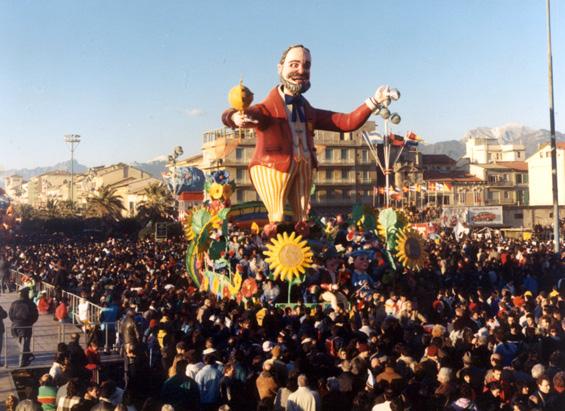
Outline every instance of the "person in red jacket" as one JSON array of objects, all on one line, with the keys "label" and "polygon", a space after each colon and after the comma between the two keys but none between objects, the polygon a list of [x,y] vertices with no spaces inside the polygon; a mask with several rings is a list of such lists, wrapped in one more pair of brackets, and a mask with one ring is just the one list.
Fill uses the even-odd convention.
[{"label": "person in red jacket", "polygon": [[281,84],[272,89],[264,101],[241,112],[234,109],[226,110],[221,117],[227,127],[255,128],[257,138],[255,151],[249,165],[250,173],[253,184],[268,212],[269,224],[265,231],[272,231],[278,222],[283,221],[285,203],[288,199],[297,221],[304,225],[310,206],[310,196],[313,179],[313,169],[317,168],[316,149],[314,145],[314,129],[343,132],[350,132],[359,129],[374,111],[388,105],[391,100],[397,100],[400,96],[398,91],[387,86],[381,86],[376,93],[352,112],[347,114],[313,108],[302,95],[310,88],[311,51],[302,45],[292,45],[283,53],[278,66],[278,72]]},{"label": "person in red jacket", "polygon": [[65,299],[62,299],[55,309],[55,318],[60,322],[67,322],[68,320],[68,310],[67,305]]}]

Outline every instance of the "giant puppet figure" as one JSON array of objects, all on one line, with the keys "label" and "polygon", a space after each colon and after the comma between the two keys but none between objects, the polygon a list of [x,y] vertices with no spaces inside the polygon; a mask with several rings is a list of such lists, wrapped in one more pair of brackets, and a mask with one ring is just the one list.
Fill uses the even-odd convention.
[{"label": "giant puppet figure", "polygon": [[342,132],[349,132],[360,128],[374,111],[399,98],[399,92],[387,86],[380,86],[373,96],[369,98],[351,113],[347,114],[313,108],[302,95],[310,88],[311,57],[309,49],[301,45],[292,45],[283,53],[278,66],[278,72],[281,84],[271,90],[265,100],[244,110],[228,109],[222,115],[223,122],[227,127],[255,128],[257,140],[254,154],[249,164],[250,176],[255,187],[268,212],[270,231],[283,219],[285,202],[288,200],[299,224],[306,222],[310,204],[310,196],[313,180],[313,170],[318,166],[314,141],[314,129]]}]

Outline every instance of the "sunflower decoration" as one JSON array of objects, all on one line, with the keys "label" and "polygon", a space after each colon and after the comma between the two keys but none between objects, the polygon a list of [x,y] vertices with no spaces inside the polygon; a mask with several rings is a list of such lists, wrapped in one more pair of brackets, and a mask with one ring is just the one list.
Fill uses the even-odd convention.
[{"label": "sunflower decoration", "polygon": [[305,274],[305,269],[312,266],[313,253],[308,245],[306,240],[303,240],[301,235],[297,236],[294,232],[289,235],[286,233],[276,235],[278,237],[271,240],[271,244],[267,244],[268,251],[263,252],[267,256],[266,261],[273,272],[274,279],[280,276],[280,280],[292,282],[294,277],[299,278],[301,274]]},{"label": "sunflower decoration", "polygon": [[425,263],[427,256],[424,246],[424,242],[420,234],[416,231],[410,228],[405,228],[407,229],[400,230],[397,235],[397,239],[396,254],[398,259],[405,267],[410,269],[423,267]]},{"label": "sunflower decoration", "polygon": [[208,193],[213,200],[218,200],[222,198],[223,197],[223,193],[224,187],[220,184],[215,182],[210,185],[210,186],[208,190]]}]

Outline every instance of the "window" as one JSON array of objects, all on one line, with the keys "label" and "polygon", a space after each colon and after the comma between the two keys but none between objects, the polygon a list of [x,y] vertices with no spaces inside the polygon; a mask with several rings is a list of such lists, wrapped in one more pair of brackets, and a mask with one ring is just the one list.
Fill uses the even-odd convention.
[{"label": "window", "polygon": [[361,152],[361,158],[362,162],[368,162],[368,151],[365,149],[364,148]]},{"label": "window", "polygon": [[328,169],[326,169],[325,172],[325,177],[326,181],[331,181],[333,178],[332,174],[332,170]]},{"label": "window", "polygon": [[325,153],[325,159],[329,161],[331,161],[333,157],[333,150],[330,148],[326,148]]},{"label": "window", "polygon": [[244,201],[244,190],[239,189],[238,191],[236,188],[236,193],[237,201],[240,202]]},{"label": "window", "polygon": [[348,156],[348,150],[346,149],[341,149],[340,152],[340,156],[341,160],[347,160]]},{"label": "window", "polygon": [[488,199],[491,201],[499,201],[500,199],[500,192],[496,191],[489,191],[488,194]]},{"label": "window", "polygon": [[246,180],[245,179],[245,170],[243,169],[237,169],[236,173],[236,177],[238,181]]},{"label": "window", "polygon": [[466,192],[459,192],[458,195],[459,198],[458,199],[459,204],[465,204],[466,200]]},{"label": "window", "polygon": [[236,159],[239,160],[243,160],[244,150],[243,148],[237,148],[236,151]]},{"label": "window", "polygon": [[343,169],[341,171],[341,179],[343,180],[347,180],[348,178],[348,174],[349,174],[347,170]]},{"label": "window", "polygon": [[515,213],[514,216],[515,219],[523,219],[523,213]]},{"label": "window", "polygon": [[505,191],[504,194],[504,199],[506,200],[510,199],[510,193],[509,191]]}]

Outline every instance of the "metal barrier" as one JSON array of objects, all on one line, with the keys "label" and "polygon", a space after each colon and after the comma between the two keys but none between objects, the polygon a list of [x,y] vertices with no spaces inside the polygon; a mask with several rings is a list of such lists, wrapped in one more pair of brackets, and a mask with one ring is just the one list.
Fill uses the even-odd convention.
[{"label": "metal barrier", "polygon": [[[50,324],[37,324],[32,326],[22,327],[17,327],[19,331],[31,330],[31,334],[28,338],[28,343],[21,337],[13,336],[10,328],[5,330],[2,347],[2,354],[4,367],[15,366],[22,364],[23,356],[31,354],[35,357],[39,357],[41,362],[44,364],[46,359],[51,365],[58,343],[69,343],[73,334],[79,333],[83,334],[82,345],[85,346],[89,336],[86,330],[78,328],[77,324],[59,322]],[[115,332],[117,328],[118,323],[104,323],[104,329],[100,330],[97,335],[97,341],[101,349],[103,348],[106,353],[113,351],[118,351],[118,338]],[[29,349],[25,349],[27,344],[29,344]]]},{"label": "metal barrier", "polygon": [[[73,324],[84,324],[79,317],[79,306],[81,297],[75,294],[62,290],[59,291],[61,297],[67,298],[70,317]],[[87,300],[87,308],[86,321],[90,324],[98,325],[100,322],[100,316],[102,311],[102,307]],[[40,280],[35,282],[34,287],[34,293],[45,292],[47,296],[52,298],[57,295],[57,287]],[[24,285],[26,281],[30,276],[15,270],[11,270],[12,277],[12,281],[18,286]]]}]

